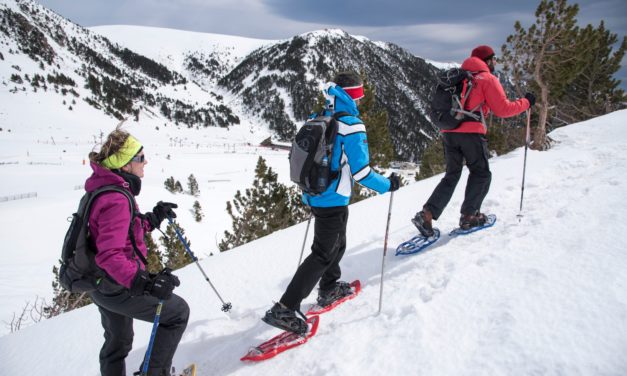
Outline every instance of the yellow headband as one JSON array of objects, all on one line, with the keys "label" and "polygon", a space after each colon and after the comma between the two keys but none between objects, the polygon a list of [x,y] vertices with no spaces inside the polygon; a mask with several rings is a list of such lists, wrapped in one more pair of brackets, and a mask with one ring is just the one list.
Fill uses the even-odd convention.
[{"label": "yellow headband", "polygon": [[129,135],[123,145],[117,153],[113,154],[108,157],[101,163],[103,167],[110,169],[119,169],[129,163],[134,156],[141,150],[142,146],[140,142],[132,136]]}]

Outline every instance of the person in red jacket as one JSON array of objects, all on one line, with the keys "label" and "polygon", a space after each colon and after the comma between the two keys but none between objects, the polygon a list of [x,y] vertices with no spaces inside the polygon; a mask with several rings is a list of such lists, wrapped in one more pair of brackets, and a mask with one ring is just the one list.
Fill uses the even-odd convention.
[{"label": "person in red jacket", "polygon": [[464,160],[470,172],[467,183],[464,201],[461,208],[460,228],[466,229],[483,225],[486,220],[486,215],[480,212],[482,203],[489,190],[491,179],[486,135],[487,129],[484,119],[491,112],[496,116],[505,118],[517,115],[528,109],[535,104],[535,96],[528,92],[524,98],[509,101],[497,77],[492,74],[497,62],[493,49],[485,44],[474,48],[470,57],[463,62],[462,69],[469,71],[473,74],[473,86],[463,108],[475,112],[480,111],[482,115],[479,121],[471,120],[462,122],[458,128],[450,130],[442,130],[447,172],[421,210],[415,216],[412,221],[422,235],[428,237],[433,235],[432,220],[438,219],[450,200],[461,176]]}]

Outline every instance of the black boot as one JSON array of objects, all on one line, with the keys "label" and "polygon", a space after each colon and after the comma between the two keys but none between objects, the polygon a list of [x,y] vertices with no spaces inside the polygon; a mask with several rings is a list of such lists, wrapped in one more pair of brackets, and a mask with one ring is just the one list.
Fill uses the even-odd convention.
[{"label": "black boot", "polygon": [[307,332],[308,326],[304,320],[296,316],[296,312],[286,307],[279,302],[274,304],[272,308],[266,312],[265,316],[261,319],[267,324],[280,329],[303,335]]},{"label": "black boot", "polygon": [[423,236],[428,238],[434,235],[434,231],[432,225],[432,213],[428,209],[424,208],[419,212],[415,216],[412,220],[412,222]]},{"label": "black boot", "polygon": [[349,283],[342,281],[338,281],[332,289],[328,290],[319,290],[319,295],[317,299],[317,304],[321,307],[325,307],[342,298],[353,294],[353,291]]}]

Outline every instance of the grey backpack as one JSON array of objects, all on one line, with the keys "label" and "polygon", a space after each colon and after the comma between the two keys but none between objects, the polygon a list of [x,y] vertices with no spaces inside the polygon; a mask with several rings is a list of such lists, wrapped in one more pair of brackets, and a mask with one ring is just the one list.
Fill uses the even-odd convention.
[{"label": "grey backpack", "polygon": [[337,172],[331,172],[330,168],[333,146],[338,130],[337,120],[342,116],[351,115],[347,112],[337,112],[330,116],[320,114],[306,121],[304,125],[300,128],[292,143],[291,150],[289,155],[290,167],[290,179],[295,183],[306,193],[314,196],[323,193],[328,187],[330,182],[337,176]]}]

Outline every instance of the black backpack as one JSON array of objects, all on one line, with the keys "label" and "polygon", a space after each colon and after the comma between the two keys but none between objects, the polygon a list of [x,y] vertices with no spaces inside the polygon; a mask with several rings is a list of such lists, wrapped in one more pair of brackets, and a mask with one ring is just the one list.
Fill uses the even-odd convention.
[{"label": "black backpack", "polygon": [[338,112],[329,117],[320,114],[306,121],[294,138],[289,156],[290,166],[290,178],[295,183],[306,193],[314,196],[323,193],[328,187],[330,182],[337,177],[338,172],[331,172],[330,168],[333,146],[338,130],[337,120],[342,116],[351,115],[347,112]]},{"label": "black backpack", "polygon": [[473,78],[470,72],[460,68],[453,68],[444,72],[437,77],[437,83],[432,93],[430,101],[431,107],[431,118],[437,127],[443,130],[451,130],[457,128],[463,121],[482,121],[482,112],[474,112],[477,108],[470,111],[464,110],[464,105],[472,89],[473,82]]},{"label": "black backpack", "polygon": [[61,258],[61,265],[59,269],[59,282],[64,289],[73,293],[81,293],[95,290],[103,278],[107,277],[106,272],[97,266],[95,260],[96,250],[90,238],[88,222],[92,204],[96,197],[105,192],[118,192],[122,194],[128,199],[131,212],[131,219],[129,229],[130,238],[136,254],[140,256],[143,262],[146,262],[142,254],[138,252],[133,234],[132,227],[136,210],[134,200],[129,191],[117,185],[106,185],[94,191],[85,193],[81,199],[77,212],[72,215],[72,220],[63,242]]}]

